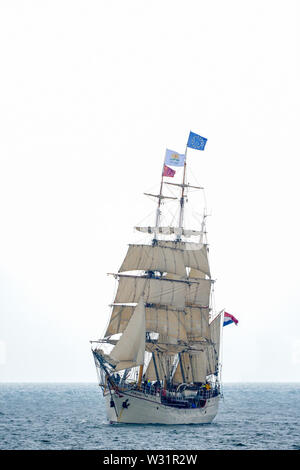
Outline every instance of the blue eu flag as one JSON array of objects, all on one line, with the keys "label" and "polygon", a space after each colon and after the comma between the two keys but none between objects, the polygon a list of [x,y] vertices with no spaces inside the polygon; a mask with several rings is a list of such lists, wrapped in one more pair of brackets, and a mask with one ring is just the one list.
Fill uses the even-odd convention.
[{"label": "blue eu flag", "polygon": [[207,139],[199,135],[192,132],[190,132],[187,144],[188,147],[199,150],[204,150],[207,140]]}]

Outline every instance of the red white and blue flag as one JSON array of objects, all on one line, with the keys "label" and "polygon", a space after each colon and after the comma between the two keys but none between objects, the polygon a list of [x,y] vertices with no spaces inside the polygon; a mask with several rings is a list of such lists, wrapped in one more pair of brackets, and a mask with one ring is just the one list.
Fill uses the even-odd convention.
[{"label": "red white and blue flag", "polygon": [[224,319],[223,326],[230,325],[228,324],[235,323],[236,325],[238,324],[238,320],[232,315],[226,312],[224,314]]}]

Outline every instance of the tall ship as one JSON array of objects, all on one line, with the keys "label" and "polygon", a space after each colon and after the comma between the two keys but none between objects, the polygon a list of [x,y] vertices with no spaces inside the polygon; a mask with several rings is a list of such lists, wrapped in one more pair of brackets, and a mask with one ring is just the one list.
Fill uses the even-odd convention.
[{"label": "tall ship", "polygon": [[[221,333],[224,320],[224,311],[215,312],[213,299],[214,281],[211,276],[208,254],[207,236],[205,227],[207,214],[204,207],[198,227],[191,228],[185,227],[185,210],[189,191],[204,190],[199,186],[193,186],[187,183],[187,149],[204,150],[207,139],[190,131],[184,155],[167,149],[163,164],[159,194],[144,193],[158,201],[153,226],[136,226],[136,230],[147,239],[142,243],[130,244],[125,257],[117,273],[112,274],[117,281],[116,294],[111,309],[108,324],[102,339],[91,342],[99,383],[106,402],[107,417],[111,423],[174,424],[210,423],[216,416],[221,395],[220,358]],[[161,223],[165,202],[172,199],[178,206],[178,218],[168,225]],[[177,171],[180,175],[179,182],[170,182]],[[173,196],[167,195],[166,187],[173,189]]]}]

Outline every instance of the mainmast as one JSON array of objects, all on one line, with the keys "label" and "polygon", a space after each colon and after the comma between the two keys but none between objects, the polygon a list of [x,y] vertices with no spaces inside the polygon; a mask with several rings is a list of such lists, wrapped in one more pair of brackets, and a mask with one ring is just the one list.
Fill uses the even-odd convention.
[{"label": "mainmast", "polygon": [[[160,186],[160,190],[158,200],[158,205],[156,213],[155,228],[155,229],[159,229],[158,228],[160,224],[160,217],[161,213],[160,209],[162,197],[163,179],[165,163],[163,163],[162,170],[161,181]],[[157,237],[157,230],[154,231],[154,239],[158,238]]]},{"label": "mainmast", "polygon": [[[183,225],[184,209],[185,187],[186,167],[187,150],[187,146],[186,144],[184,163],[183,177],[182,184],[182,189],[180,203],[179,223],[179,228],[182,229],[183,229]],[[177,237],[178,242],[181,238],[181,234],[178,234]]]},{"label": "mainmast", "polygon": [[[159,195],[157,195],[158,199],[158,204],[156,214],[155,225],[153,242],[155,243],[155,241],[157,238],[157,230],[160,224],[160,220],[161,210],[160,211],[161,202],[163,198],[162,194],[163,182],[165,163],[163,163],[162,170],[161,178],[160,189]],[[143,374],[144,365],[142,363],[139,368],[138,383],[138,387],[142,386],[141,385]],[[154,351],[152,354],[152,358],[155,368],[155,372],[157,376],[157,381],[158,379],[158,374],[156,365]]]}]

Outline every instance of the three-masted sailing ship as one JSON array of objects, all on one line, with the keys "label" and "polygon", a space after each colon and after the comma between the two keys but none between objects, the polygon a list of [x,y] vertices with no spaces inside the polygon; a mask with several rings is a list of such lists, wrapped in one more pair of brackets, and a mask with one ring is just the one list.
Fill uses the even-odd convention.
[{"label": "three-masted sailing ship", "polygon": [[[139,226],[134,228],[151,239],[145,244],[131,244],[119,271],[114,275],[118,282],[117,292],[111,307],[110,319],[103,338],[97,341],[91,341],[98,378],[106,401],[107,413],[110,422],[127,423],[152,423],[173,424],[210,423],[216,415],[221,394],[220,363],[220,336],[223,319],[222,312],[218,314],[213,311],[211,299],[213,281],[210,270],[205,225],[206,216],[205,211],[199,230],[184,228],[184,215],[187,193],[190,188],[201,189],[186,182],[187,148],[204,150],[206,139],[191,131],[184,155],[167,150],[163,168],[159,194],[153,195],[158,201],[154,225],[145,227]],[[178,226],[161,226],[162,203],[168,198],[179,199],[179,213]],[[172,177],[176,172],[166,164],[183,167],[182,183],[167,183],[165,177]],[[179,192],[177,198],[163,195],[164,184],[173,185],[173,189]]]}]

